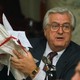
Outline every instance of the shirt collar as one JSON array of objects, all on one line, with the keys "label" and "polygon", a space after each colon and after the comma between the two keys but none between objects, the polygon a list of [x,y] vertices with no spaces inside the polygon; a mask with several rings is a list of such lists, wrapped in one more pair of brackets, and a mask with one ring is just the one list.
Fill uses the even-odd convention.
[{"label": "shirt collar", "polygon": [[[46,48],[44,54],[44,56],[47,56],[51,51],[52,53],[52,51],[49,46],[48,42],[47,41]],[[56,53],[59,55],[63,55],[61,54],[66,50],[64,49]]]}]

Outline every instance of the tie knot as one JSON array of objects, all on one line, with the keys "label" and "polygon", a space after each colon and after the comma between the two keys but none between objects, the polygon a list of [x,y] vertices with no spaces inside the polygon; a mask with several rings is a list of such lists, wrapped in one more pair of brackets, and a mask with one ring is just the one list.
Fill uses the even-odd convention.
[{"label": "tie knot", "polygon": [[54,58],[57,54],[57,52],[50,52],[47,57],[48,57],[48,60],[49,58],[52,63],[53,56]]}]

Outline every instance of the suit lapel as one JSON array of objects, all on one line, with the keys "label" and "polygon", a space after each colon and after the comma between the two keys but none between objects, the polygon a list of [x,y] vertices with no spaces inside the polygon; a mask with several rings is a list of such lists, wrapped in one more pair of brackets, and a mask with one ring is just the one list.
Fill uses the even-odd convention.
[{"label": "suit lapel", "polygon": [[73,47],[69,46],[68,47],[61,56],[56,65],[57,71],[57,75],[59,79],[60,76],[64,76],[61,74],[65,74],[63,73],[67,70],[65,70],[69,61],[70,56],[72,52],[71,53],[72,49],[71,48]]}]

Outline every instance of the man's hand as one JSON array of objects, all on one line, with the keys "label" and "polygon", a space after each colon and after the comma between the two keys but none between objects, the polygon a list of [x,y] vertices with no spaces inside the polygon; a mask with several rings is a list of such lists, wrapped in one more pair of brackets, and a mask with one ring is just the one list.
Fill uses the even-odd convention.
[{"label": "man's hand", "polygon": [[13,51],[14,53],[18,58],[14,57],[11,57],[11,62],[12,66],[13,66],[17,69],[21,71],[21,72],[25,74],[30,75],[32,72],[37,66],[36,65],[33,57],[29,51],[27,52],[27,56],[25,56],[21,54],[17,51]]}]

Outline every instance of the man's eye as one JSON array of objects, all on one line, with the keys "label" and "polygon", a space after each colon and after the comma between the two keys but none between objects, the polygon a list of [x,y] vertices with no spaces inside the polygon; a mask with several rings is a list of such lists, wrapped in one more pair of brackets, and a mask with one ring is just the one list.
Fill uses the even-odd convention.
[{"label": "man's eye", "polygon": [[71,27],[67,25],[63,26],[66,28],[70,28]]},{"label": "man's eye", "polygon": [[68,24],[64,24],[63,27],[68,28],[70,28],[70,25]]},{"label": "man's eye", "polygon": [[52,27],[57,28],[59,26],[57,25],[52,25]]}]

